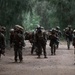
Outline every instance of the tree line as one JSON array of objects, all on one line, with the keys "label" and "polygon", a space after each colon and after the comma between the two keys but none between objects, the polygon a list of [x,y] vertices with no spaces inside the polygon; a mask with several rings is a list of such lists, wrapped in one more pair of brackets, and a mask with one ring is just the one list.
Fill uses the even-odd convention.
[{"label": "tree line", "polygon": [[8,31],[10,27],[11,28],[14,27],[15,24],[19,24],[22,25],[25,29],[26,30],[32,30],[39,24],[44,27],[46,28],[44,29],[49,29],[56,26],[60,26],[61,30],[66,27],[66,26],[70,24],[71,25],[74,27],[75,27],[75,0],[0,0],[0,25],[1,25],[5,26]]}]

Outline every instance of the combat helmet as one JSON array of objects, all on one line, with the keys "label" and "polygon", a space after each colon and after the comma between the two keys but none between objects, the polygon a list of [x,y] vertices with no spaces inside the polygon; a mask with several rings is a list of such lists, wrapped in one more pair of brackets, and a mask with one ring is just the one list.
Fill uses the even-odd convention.
[{"label": "combat helmet", "polygon": [[71,25],[68,25],[68,28],[71,28]]},{"label": "combat helmet", "polygon": [[19,25],[15,25],[14,30],[15,31],[24,33],[23,32],[24,28],[23,27]]},{"label": "combat helmet", "polygon": [[0,31],[1,33],[5,33],[6,29],[6,27],[2,26],[0,26]]},{"label": "combat helmet", "polygon": [[54,34],[55,34],[56,30],[57,29],[53,28],[52,29],[51,33]]},{"label": "combat helmet", "polygon": [[56,26],[56,29],[59,30],[61,28],[58,26]]},{"label": "combat helmet", "polygon": [[73,30],[73,33],[75,33],[75,30]]}]

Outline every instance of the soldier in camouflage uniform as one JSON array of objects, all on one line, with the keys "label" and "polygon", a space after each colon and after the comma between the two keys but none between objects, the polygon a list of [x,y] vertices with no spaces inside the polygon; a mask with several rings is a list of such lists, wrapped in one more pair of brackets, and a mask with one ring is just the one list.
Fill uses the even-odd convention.
[{"label": "soldier in camouflage uniform", "polygon": [[70,48],[70,44],[72,40],[73,36],[73,30],[71,26],[72,25],[68,25],[67,30],[65,32],[66,39],[67,43],[68,51]]},{"label": "soldier in camouflage uniform", "polygon": [[35,39],[38,51],[37,52],[38,58],[40,58],[42,52],[42,48],[44,53],[44,58],[47,58],[46,51],[46,43],[47,39],[46,41],[46,36],[44,32],[43,33],[41,27],[37,27],[37,30],[35,35]]},{"label": "soldier in camouflage uniform", "polygon": [[75,49],[75,30],[73,30],[73,38],[72,42],[73,40],[72,44],[74,47]]},{"label": "soldier in camouflage uniform", "polygon": [[5,56],[5,38],[4,34],[5,30],[5,27],[0,26],[0,57],[1,59],[1,54]]},{"label": "soldier in camouflage uniform", "polygon": [[32,55],[35,50],[36,54],[37,54],[36,48],[37,49],[35,41],[35,32],[33,30],[32,34],[32,38],[31,36],[32,44],[31,53]]},{"label": "soldier in camouflage uniform", "polygon": [[56,26],[56,36],[58,37],[57,42],[56,46],[57,44],[57,49],[59,46],[59,42],[62,32],[61,34],[60,27],[58,26]]},{"label": "soldier in camouflage uniform", "polygon": [[10,39],[10,47],[12,48],[14,41],[14,29],[10,29],[10,35],[9,33]]},{"label": "soldier in camouflage uniform", "polygon": [[51,32],[51,35],[49,36],[50,44],[49,44],[51,48],[51,55],[55,55],[56,53],[56,46],[58,41],[58,37],[56,35],[56,30],[53,28]]},{"label": "soldier in camouflage uniform", "polygon": [[15,62],[17,62],[17,58],[19,55],[19,59],[21,63],[23,59],[22,54],[22,49],[24,45],[24,41],[23,32],[23,28],[21,26],[17,25],[15,25],[14,32],[14,52],[15,58],[14,56]]}]

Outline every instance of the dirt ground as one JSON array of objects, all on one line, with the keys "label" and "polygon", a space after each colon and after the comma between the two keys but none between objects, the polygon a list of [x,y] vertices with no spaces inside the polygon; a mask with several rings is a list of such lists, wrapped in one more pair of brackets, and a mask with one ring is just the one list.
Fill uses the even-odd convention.
[{"label": "dirt ground", "polygon": [[29,42],[27,41],[26,40],[26,45],[24,49],[23,50],[23,62],[21,63],[14,63],[14,53],[13,49],[8,48],[7,50],[6,48],[6,55],[1,57],[3,58],[0,59],[0,75],[75,75],[75,71],[74,58],[74,52],[73,47],[71,44],[71,49],[69,50],[67,50],[66,42],[60,42],[60,45],[58,50],[57,48],[56,54],[55,56],[51,56],[49,44],[49,42],[47,42],[47,57],[49,58],[45,59],[43,55],[42,55],[40,59],[37,59],[37,55],[36,57],[35,52],[32,56],[30,53],[31,49],[31,46]]}]

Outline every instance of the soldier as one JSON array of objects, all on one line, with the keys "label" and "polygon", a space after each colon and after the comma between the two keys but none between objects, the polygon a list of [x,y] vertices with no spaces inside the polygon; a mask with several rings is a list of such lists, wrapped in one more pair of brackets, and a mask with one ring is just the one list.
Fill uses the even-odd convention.
[{"label": "soldier", "polygon": [[24,45],[23,30],[23,28],[21,26],[17,25],[15,25],[14,32],[14,49],[15,59],[14,57],[15,61],[16,62],[17,62],[17,58],[19,55],[19,59],[21,63],[23,60],[22,53],[22,49]]},{"label": "soldier", "polygon": [[61,36],[61,34],[60,27],[58,26],[56,26],[56,35],[58,38],[57,42],[58,40],[57,45],[57,49],[59,46],[59,40]]},{"label": "soldier", "polygon": [[55,55],[56,53],[56,49],[57,39],[58,39],[56,35],[56,30],[53,28],[51,32],[51,35],[49,36],[50,44],[49,44],[51,48],[51,55],[55,54],[53,55]]},{"label": "soldier", "polygon": [[63,35],[67,41],[66,31],[67,33],[68,28],[67,26],[64,30],[63,28]]},{"label": "soldier", "polygon": [[10,47],[12,47],[14,42],[14,29],[10,29]]},{"label": "soldier", "polygon": [[35,31],[33,31],[32,34],[31,40],[32,38],[32,44],[31,53],[32,55],[35,49],[36,55],[37,53],[36,48],[37,50],[36,46],[37,48],[35,41]]},{"label": "soldier", "polygon": [[71,26],[72,25],[68,25],[67,30],[65,32],[66,39],[67,43],[68,51],[70,48],[70,44],[72,40],[73,34],[73,30]]},{"label": "soldier", "polygon": [[72,43],[75,49],[75,29],[73,32],[73,42]]},{"label": "soldier", "polygon": [[40,58],[42,52],[42,48],[44,53],[44,58],[47,58],[46,51],[46,40],[47,42],[46,37],[44,32],[43,34],[41,27],[39,27],[41,26],[37,27],[37,30],[35,35],[35,39],[38,51],[37,54],[38,54],[38,58]]},{"label": "soldier", "polygon": [[3,27],[0,26],[0,57],[1,59],[1,54],[5,56],[5,37],[3,33],[4,32],[5,32],[3,28]]}]

